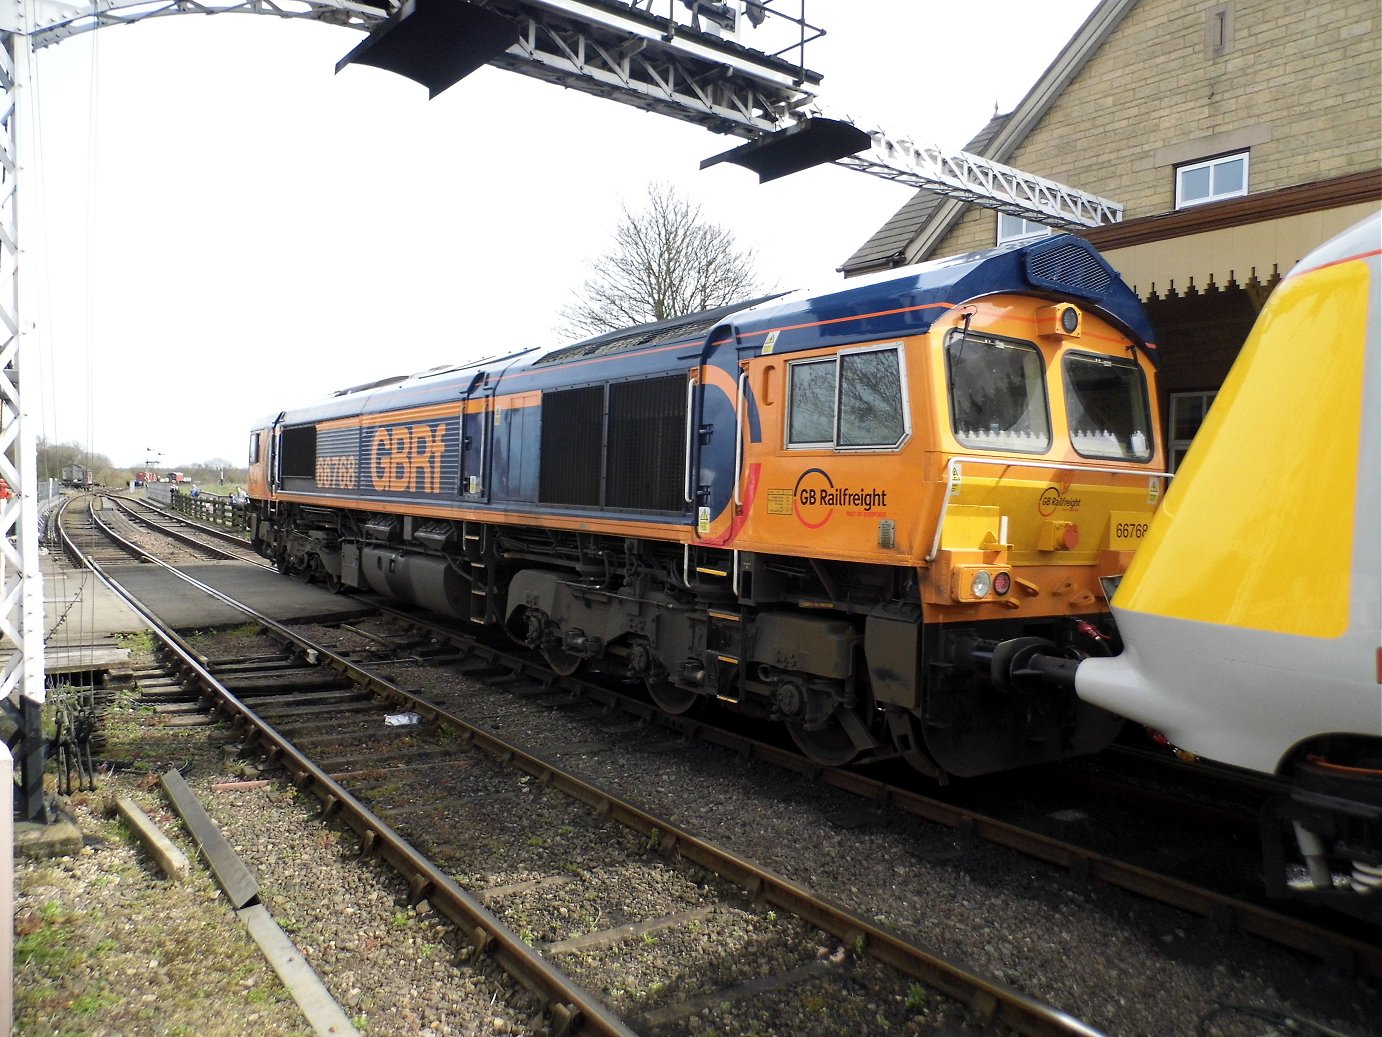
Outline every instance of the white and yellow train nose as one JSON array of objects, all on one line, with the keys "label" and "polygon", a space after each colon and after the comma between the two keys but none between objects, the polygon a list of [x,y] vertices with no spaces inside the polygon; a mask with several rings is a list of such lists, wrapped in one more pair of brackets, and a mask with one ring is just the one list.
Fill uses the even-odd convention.
[{"label": "white and yellow train nose", "polygon": [[1088,701],[1159,729],[1177,746],[1228,763],[1272,773],[1296,748],[1326,734],[1382,737],[1382,388],[1379,312],[1382,220],[1375,216],[1330,242],[1302,262],[1271,296],[1218,398],[1112,602],[1126,650],[1120,657],[1085,660],[1076,673],[1076,692]]}]

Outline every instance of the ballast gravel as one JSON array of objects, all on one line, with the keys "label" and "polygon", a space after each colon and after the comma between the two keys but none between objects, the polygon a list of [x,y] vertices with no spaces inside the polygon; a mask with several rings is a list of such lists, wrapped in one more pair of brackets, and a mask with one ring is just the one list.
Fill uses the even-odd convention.
[{"label": "ballast gravel", "polygon": [[[137,736],[140,767],[104,774],[99,789],[68,801],[89,839],[76,856],[16,863],[16,1033],[27,1035],[296,1035],[311,1031],[200,865],[185,885],[162,878],[104,807],[119,794],[131,794],[192,857],[196,852],[157,791],[157,770],[176,765],[261,883],[263,901],[363,1034],[416,1037],[512,1033],[547,1037],[549,1021],[529,995],[468,945],[425,904],[410,906],[404,884],[379,862],[360,856],[355,839],[284,782],[212,792],[211,783],[261,777],[229,748],[226,728],[147,727]],[[879,818],[849,797],[704,745],[646,751],[643,740],[563,757],[563,765],[616,794],[874,919],[877,923],[1071,1014],[1112,1037],[1265,1037],[1290,1031],[1226,1005],[1311,1019],[1352,1037],[1382,1034],[1382,994],[1375,985],[1245,937],[1215,932],[1194,918],[1112,890],[1054,879],[1044,865],[909,819]],[[733,1006],[714,1002],[665,1032],[691,1035],[980,1034],[988,1028],[923,989],[882,1003],[865,978],[879,966],[860,961],[843,984],[836,975]],[[405,687],[479,701],[506,738],[541,749],[598,743],[601,723],[522,702],[419,665],[398,674]],[[703,980],[744,981],[719,942],[687,929],[659,937],[661,953],[683,946],[687,994],[703,989]],[[543,940],[560,931],[575,910],[556,886],[548,898],[535,891],[517,903]],[[471,889],[542,877],[515,847],[513,862],[458,875]],[[629,1008],[634,1011],[662,979],[642,972],[637,943],[627,949]],[[641,870],[639,882],[662,882],[669,906],[684,900],[685,866]],[[602,827],[564,824],[560,836],[573,859],[583,856],[582,839],[609,839]],[[220,636],[203,648],[215,656],[264,653],[252,637],[238,645]],[[800,951],[828,962],[843,952],[826,938],[803,941]],[[763,913],[745,900],[744,940],[763,922]],[[580,975],[580,957],[561,963]],[[571,932],[599,926],[594,916]]]}]

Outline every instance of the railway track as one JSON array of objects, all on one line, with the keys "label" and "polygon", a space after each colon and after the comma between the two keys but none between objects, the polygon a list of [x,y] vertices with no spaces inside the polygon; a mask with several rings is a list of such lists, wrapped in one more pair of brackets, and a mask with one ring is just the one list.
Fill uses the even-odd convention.
[{"label": "railway track", "polygon": [[[421,636],[463,654],[475,675],[511,688],[526,683],[571,699],[595,703],[687,741],[711,743],[854,795],[875,812],[910,816],[945,827],[965,839],[992,843],[1047,863],[1083,882],[1102,883],[1147,897],[1209,921],[1216,928],[1234,930],[1297,950],[1345,970],[1382,978],[1382,949],[1375,938],[1345,918],[1332,925],[1325,920],[1286,913],[1269,904],[1245,900],[1239,893],[1245,871],[1255,876],[1258,866],[1255,841],[1257,800],[1266,791],[1257,783],[1245,789],[1218,773],[1212,778],[1222,786],[1204,802],[1189,801],[1183,783],[1173,792],[1114,778],[1107,764],[1097,770],[1077,765],[1068,771],[1084,787],[1101,786],[1099,796],[1147,805],[1159,813],[1175,807],[1179,821],[1192,825],[1191,838],[1247,838],[1249,842],[1237,851],[1236,873],[1218,888],[1208,884],[1224,875],[1206,875],[1203,882],[1190,881],[1120,857],[1118,833],[1102,832],[1095,846],[1053,834],[1049,820],[1038,810],[1022,820],[1004,820],[994,796],[921,792],[906,774],[822,768],[791,748],[757,739],[741,731],[686,717],[670,717],[635,694],[624,693],[617,686],[570,677],[555,678],[527,655],[480,642],[466,631],[395,611]],[[1009,796],[1014,783],[1004,778],[986,784]],[[1163,765],[1132,752],[1142,767],[1164,769]],[[1160,854],[1169,869],[1179,863],[1171,852]],[[1225,793],[1236,797],[1230,808],[1218,805]],[[498,716],[480,715],[477,722],[493,722]]]},{"label": "railway track", "polygon": [[203,551],[209,559],[243,561],[267,568],[267,563],[252,550],[247,540],[230,532],[200,523],[137,498],[109,495],[102,497],[107,509],[114,508],[134,542],[138,542],[140,533],[150,531],[195,551]]},{"label": "railway track", "polygon": [[[877,1004],[905,1007],[919,996],[948,996],[984,1025],[1000,1025],[1022,1034],[1081,1035],[1098,1033],[1075,1018],[883,929],[871,922],[538,758],[362,667],[350,658],[247,609],[246,615],[294,645],[294,657],[309,665],[253,660],[222,668],[221,678],[171,631],[157,631],[183,681],[198,688],[203,699],[258,742],[271,761],[358,835],[363,850],[387,862],[406,880],[414,900],[425,901],[470,937],[474,951],[496,961],[548,1004],[554,1033],[629,1034],[670,1024],[779,989],[843,975],[870,988],[874,1027],[891,1028]],[[536,864],[537,878],[473,891],[462,888],[440,863],[403,834],[413,828],[418,844],[436,831],[462,831],[478,822],[465,808],[499,801],[541,797],[544,807],[519,814],[525,826],[506,833],[505,854],[520,846],[534,852],[554,832],[595,824],[606,859],[586,861],[576,877],[560,857]],[[671,998],[665,987],[634,991],[627,985],[626,945],[652,948],[673,929],[697,932],[704,926],[709,947],[736,946],[740,954],[780,964],[741,984],[704,987],[711,970]],[[539,941],[523,924],[525,897],[578,883],[571,903],[587,904],[615,896],[599,912],[637,920]],[[672,864],[678,877],[673,909],[665,908]],[[655,902],[643,903],[628,890],[657,888]],[[390,718],[417,719],[391,732]],[[657,882],[637,881],[636,874],[661,873]],[[553,963],[565,959],[583,983]],[[615,950],[603,968],[596,955]],[[587,994],[587,983],[605,996]]]},{"label": "railway track", "polygon": [[[776,969],[794,985],[848,975],[853,983],[878,961],[904,975],[877,1003],[905,1004],[916,981],[954,998],[982,1020],[1026,1033],[1091,1033],[1081,1023],[954,965],[860,917],[816,902],[805,889],[755,867],[493,735],[515,703],[540,702],[569,716],[593,712],[600,740],[645,737],[656,711],[612,690],[540,672],[533,661],[467,640],[441,628],[415,625],[409,638],[345,626],[351,645],[344,653],[264,621],[288,650],[213,668],[221,680],[202,683],[203,693],[241,725],[254,726],[268,753],[358,834],[363,845],[398,867],[416,896],[438,907],[507,968],[524,975],[525,947],[542,961],[579,961],[570,970],[619,1008],[608,1031],[592,1021],[595,1007],[531,977],[555,1008],[556,1029],[620,1032],[617,1028],[659,1025],[763,989],[704,992],[630,987],[599,969],[598,956],[613,949],[617,972],[628,960],[630,947],[647,952],[687,926],[725,925],[749,944],[774,939],[797,964]],[[705,739],[863,797],[870,804],[913,815],[1063,866],[1072,873],[1109,882],[1375,976],[1381,974],[1377,949],[1119,863],[866,776],[818,769],[786,750],[678,718],[652,740]],[[662,912],[618,902],[536,852],[553,830],[578,830],[570,807],[543,806],[535,829],[506,827],[505,815],[486,814],[483,803],[531,804],[538,789],[544,798],[558,792],[633,833],[607,839],[622,855],[586,872],[629,876],[646,867],[667,871],[669,859],[717,874],[715,883],[679,878],[686,888],[715,888],[715,898],[674,897],[678,910]],[[474,829],[476,823],[502,833],[511,857],[516,847],[533,877],[467,894],[417,846],[402,842],[401,832],[417,831],[416,844],[426,845],[435,831]],[[501,689],[484,698],[460,694],[472,713],[464,717],[437,697],[415,696],[377,671],[443,666]],[[601,930],[564,935],[556,918],[579,918],[581,906],[593,902],[605,917],[635,919]],[[533,914],[536,904],[565,903],[565,915]],[[386,718],[414,712],[419,723],[389,727]],[[593,746],[571,743],[564,753],[592,752]],[[434,848],[443,860],[457,848],[446,843]]]}]

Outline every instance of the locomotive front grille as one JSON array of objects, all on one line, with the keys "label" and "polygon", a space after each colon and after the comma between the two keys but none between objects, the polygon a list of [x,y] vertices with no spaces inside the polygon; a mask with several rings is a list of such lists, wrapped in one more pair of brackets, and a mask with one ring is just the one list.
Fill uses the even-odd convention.
[{"label": "locomotive front grille", "polygon": [[1087,296],[1096,296],[1105,293],[1113,281],[1113,272],[1091,247],[1082,241],[1067,238],[1052,243],[1046,247],[1033,247],[1026,256],[1027,274],[1032,283],[1040,287]]}]

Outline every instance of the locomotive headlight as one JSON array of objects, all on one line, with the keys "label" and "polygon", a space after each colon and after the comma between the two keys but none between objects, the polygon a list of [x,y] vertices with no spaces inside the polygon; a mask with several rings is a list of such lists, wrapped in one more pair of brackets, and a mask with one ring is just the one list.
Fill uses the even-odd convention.
[{"label": "locomotive headlight", "polygon": [[988,595],[992,585],[992,580],[988,571],[980,570],[974,573],[971,582],[971,593],[976,598],[982,598]]},{"label": "locomotive headlight", "polygon": [[1007,594],[1011,587],[1011,575],[1005,571],[1000,571],[994,574],[992,581],[992,588],[995,594],[1001,596]]},{"label": "locomotive headlight", "polygon": [[1081,338],[1081,311],[1075,306],[1068,303],[1060,303],[1038,308],[1036,312],[1038,335],[1066,339]]}]

